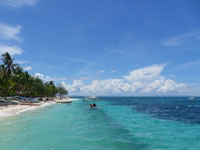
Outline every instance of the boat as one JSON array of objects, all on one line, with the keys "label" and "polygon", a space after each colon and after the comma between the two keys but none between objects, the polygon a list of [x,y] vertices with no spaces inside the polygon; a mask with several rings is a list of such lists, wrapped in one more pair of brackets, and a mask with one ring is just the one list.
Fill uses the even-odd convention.
[{"label": "boat", "polygon": [[194,98],[196,97],[190,97],[187,99],[192,100],[196,99]]},{"label": "boat", "polygon": [[92,97],[88,97],[91,99],[99,99],[95,96],[90,96]]},{"label": "boat", "polygon": [[56,103],[72,103],[72,101],[70,100],[56,100]]},{"label": "boat", "polygon": [[86,97],[85,97],[84,101],[98,101],[100,99],[98,97],[94,96],[88,96]]}]

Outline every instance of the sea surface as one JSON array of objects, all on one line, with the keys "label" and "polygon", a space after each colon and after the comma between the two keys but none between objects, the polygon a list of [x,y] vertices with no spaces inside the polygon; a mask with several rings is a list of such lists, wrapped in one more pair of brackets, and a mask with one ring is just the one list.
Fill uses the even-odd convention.
[{"label": "sea surface", "polygon": [[74,102],[70,105],[64,104],[55,104],[43,108],[25,112],[19,115],[14,116],[2,119],[0,119],[0,150],[200,150],[200,98],[196,98],[192,101],[185,97],[112,97],[101,97],[99,101],[95,103],[99,106],[94,109],[90,109],[89,105],[91,102],[79,100]]}]

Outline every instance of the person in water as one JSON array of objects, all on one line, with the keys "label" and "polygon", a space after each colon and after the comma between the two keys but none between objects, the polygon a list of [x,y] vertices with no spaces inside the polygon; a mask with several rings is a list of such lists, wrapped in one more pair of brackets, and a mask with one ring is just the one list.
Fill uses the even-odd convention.
[{"label": "person in water", "polygon": [[90,107],[93,108],[97,106],[95,103],[94,104],[90,104]]}]

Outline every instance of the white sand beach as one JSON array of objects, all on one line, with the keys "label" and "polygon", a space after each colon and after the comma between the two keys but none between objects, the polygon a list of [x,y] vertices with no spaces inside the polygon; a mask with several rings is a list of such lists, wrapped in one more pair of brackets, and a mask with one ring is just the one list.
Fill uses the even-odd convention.
[{"label": "white sand beach", "polygon": [[26,111],[32,110],[43,107],[53,104],[55,104],[55,102],[54,101],[50,101],[48,102],[44,102],[38,103],[38,105],[36,106],[32,105],[34,106],[26,105],[15,105],[1,106],[0,109],[0,118],[6,117],[19,114]]},{"label": "white sand beach", "polygon": [[16,115],[26,111],[33,110],[39,108],[45,107],[52,104],[56,104],[56,102],[57,100],[62,101],[71,101],[80,100],[76,98],[67,98],[65,99],[61,99],[63,100],[57,99],[53,101],[50,101],[46,102],[36,103],[36,105],[31,105],[33,106],[29,105],[15,105],[1,106],[0,109],[0,118]]}]

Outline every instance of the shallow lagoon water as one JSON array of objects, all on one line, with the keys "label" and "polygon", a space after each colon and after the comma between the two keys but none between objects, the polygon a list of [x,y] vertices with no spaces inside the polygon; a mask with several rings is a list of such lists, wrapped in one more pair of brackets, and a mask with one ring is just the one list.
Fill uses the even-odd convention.
[{"label": "shallow lagoon water", "polygon": [[99,108],[93,109],[89,108],[89,102],[83,101],[75,101],[70,105],[60,104],[56,104],[32,111],[25,112],[19,115],[0,120],[0,150],[54,150],[61,150],[65,149],[74,150],[97,150],[101,149],[108,150],[177,150],[200,150],[200,128],[198,112],[198,108],[200,104],[199,100],[190,101],[186,98],[161,98],[113,97],[102,97],[101,101],[97,102]]}]

